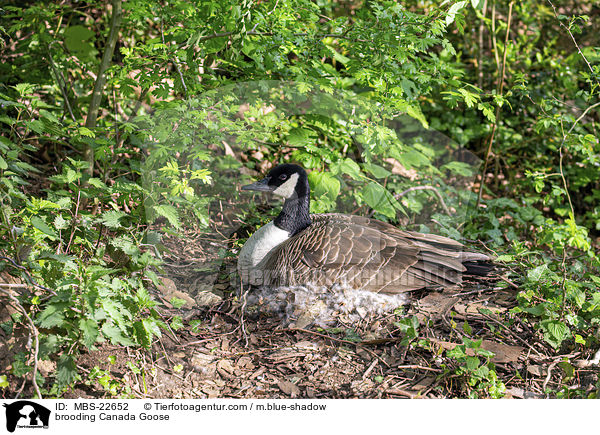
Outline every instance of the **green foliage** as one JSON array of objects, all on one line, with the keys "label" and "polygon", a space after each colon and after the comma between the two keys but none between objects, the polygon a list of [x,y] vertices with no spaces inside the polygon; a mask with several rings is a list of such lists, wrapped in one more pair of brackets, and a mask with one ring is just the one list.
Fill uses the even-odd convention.
[{"label": "green foliage", "polygon": [[[76,370],[77,355],[105,341],[126,346],[149,346],[164,326],[148,288],[156,284],[161,259],[160,230],[173,234],[189,226],[201,231],[210,227],[215,206],[238,201],[237,189],[252,168],[263,172],[276,162],[297,161],[310,170],[313,212],[349,211],[459,238],[478,239],[499,254],[498,260],[511,268],[506,275],[520,287],[513,315],[533,321],[546,343],[555,350],[598,348],[600,266],[596,251],[600,226],[600,143],[597,135],[600,58],[594,32],[600,15],[592,1],[561,3],[574,16],[556,16],[548,2],[515,2],[507,41],[508,4],[475,1],[375,1],[345,4],[329,1],[285,0],[257,2],[170,0],[166,2],[126,1],[115,54],[108,68],[98,122],[91,128],[85,122],[111,21],[104,4],[67,2],[7,3],[3,8],[0,73],[0,254],[9,259],[3,269],[30,283],[29,275],[44,288],[18,295],[40,332],[40,358],[58,362],[53,384],[43,386],[55,394],[82,376]],[[462,378],[471,395],[501,396],[503,389],[490,362],[473,341],[446,356],[457,363],[452,373]],[[492,149],[481,208],[473,210],[472,178],[477,172],[476,164],[457,153],[458,144],[484,158],[493,133]],[[398,322],[408,344],[417,338],[419,325],[409,318]],[[29,355],[19,354],[14,362],[11,377],[30,374]],[[92,377],[112,394],[122,393],[100,369]],[[258,225],[254,204],[237,212],[242,221]],[[5,331],[27,321],[21,314],[1,326]],[[183,326],[176,317],[168,325],[175,331]],[[93,167],[83,153],[87,148],[93,151]]]},{"label": "green foliage", "polygon": [[453,371],[446,369],[445,377],[448,373],[452,373],[464,382],[463,386],[466,390],[467,396],[471,398],[485,397],[498,398],[503,398],[506,390],[505,385],[498,378],[494,365],[489,359],[495,355],[493,353],[481,348],[481,344],[482,340],[471,340],[465,337],[463,337],[463,344],[457,346],[452,349],[446,351],[446,355],[456,367]]}]

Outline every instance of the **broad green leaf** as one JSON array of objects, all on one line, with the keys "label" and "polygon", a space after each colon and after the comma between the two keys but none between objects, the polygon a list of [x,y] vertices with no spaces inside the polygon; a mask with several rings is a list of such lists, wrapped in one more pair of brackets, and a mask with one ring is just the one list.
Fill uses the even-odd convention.
[{"label": "broad green leaf", "polygon": [[365,163],[364,162],[363,167],[376,178],[378,179],[385,178],[391,175],[391,172],[389,171],[385,168],[379,165],[372,163]]},{"label": "broad green leaf", "polygon": [[78,374],[76,364],[73,355],[71,355],[64,353],[59,358],[57,365],[57,369],[58,373],[57,376],[58,384],[61,386],[65,386],[71,384],[76,378]]},{"label": "broad green leaf", "polygon": [[153,208],[159,216],[165,217],[171,225],[172,225],[176,228],[180,228],[181,224],[180,225],[177,209],[170,205],[166,205],[157,205],[153,207]]},{"label": "broad green leaf", "polygon": [[42,219],[36,216],[35,216],[31,218],[31,224],[37,229],[45,234],[49,236],[54,240],[58,237],[57,236],[56,232],[49,227]]},{"label": "broad green leaf", "polygon": [[441,167],[441,169],[445,169],[460,176],[469,177],[473,175],[472,166],[464,162],[453,161],[446,164]]},{"label": "broad green leaf", "polygon": [[132,346],[136,343],[129,338],[123,335],[122,331],[118,327],[111,323],[105,323],[102,327],[102,331],[103,335],[107,338],[114,344],[119,344],[125,346]]},{"label": "broad green leaf", "polygon": [[343,173],[348,175],[352,177],[353,179],[358,180],[362,178],[361,171],[359,166],[356,162],[349,158],[347,158],[340,164],[340,169]]},{"label": "broad green leaf", "polygon": [[57,215],[54,220],[53,223],[54,227],[58,230],[60,230],[64,229],[68,227],[68,223],[64,218],[62,215]]},{"label": "broad green leaf", "polygon": [[99,179],[97,178],[90,178],[87,183],[97,188],[104,189],[108,188],[107,187],[107,185]]},{"label": "broad green leaf", "polygon": [[83,334],[83,340],[85,345],[88,349],[92,347],[96,340],[99,334],[99,330],[97,322],[93,319],[80,319],[79,323],[79,327]]},{"label": "broad green leaf", "polygon": [[119,220],[121,218],[127,216],[127,214],[121,211],[115,210],[110,210],[102,214],[101,221],[107,228],[117,229],[121,227]]},{"label": "broad green leaf", "polygon": [[42,328],[49,328],[57,326],[61,326],[65,320],[64,313],[68,306],[68,303],[55,303],[47,306],[40,314],[37,319],[39,323]]},{"label": "broad green leaf", "polygon": [[365,186],[360,193],[364,201],[375,211],[393,219],[396,215],[396,210],[393,201],[396,201],[391,194],[381,185],[375,182],[371,182]]},{"label": "broad green leaf", "polygon": [[448,11],[445,21],[446,25],[450,25],[455,19],[456,14],[461,10],[464,8],[467,3],[467,1],[461,1],[452,5]]},{"label": "broad green leaf", "polygon": [[545,264],[542,265],[537,267],[533,269],[528,271],[527,276],[529,280],[537,283],[548,269],[548,266]]},{"label": "broad green leaf", "polygon": [[334,176],[328,172],[312,171],[309,175],[309,182],[311,185],[315,198],[318,198],[325,195],[330,201],[335,201],[340,191],[340,181]]}]

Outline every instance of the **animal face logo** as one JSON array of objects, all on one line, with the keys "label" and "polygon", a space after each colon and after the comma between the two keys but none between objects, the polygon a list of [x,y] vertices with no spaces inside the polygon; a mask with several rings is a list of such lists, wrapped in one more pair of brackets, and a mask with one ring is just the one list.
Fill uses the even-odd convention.
[{"label": "animal face logo", "polygon": [[43,406],[31,401],[22,400],[9,404],[2,405],[6,408],[6,427],[9,432],[14,432],[17,427],[32,428],[48,428],[51,411]]}]

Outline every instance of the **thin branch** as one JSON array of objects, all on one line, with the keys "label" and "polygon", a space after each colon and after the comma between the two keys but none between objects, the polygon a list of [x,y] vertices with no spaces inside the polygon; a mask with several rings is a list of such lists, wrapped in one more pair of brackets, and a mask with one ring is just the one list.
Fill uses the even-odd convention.
[{"label": "thin branch", "polygon": [[32,286],[37,287],[41,289],[49,292],[55,296],[57,295],[53,290],[49,288],[39,284],[35,281],[24,266],[20,265],[10,258],[5,256],[0,256],[0,260],[4,260],[9,262],[16,268],[23,270],[28,280]]},{"label": "thin branch", "polygon": [[39,387],[37,383],[38,359],[39,347],[39,333],[32,320],[26,310],[15,296],[13,296],[11,292],[0,288],[0,292],[6,295],[22,313],[26,318],[32,333],[34,337],[34,348],[33,361],[32,382],[37,395],[41,400],[42,396]]},{"label": "thin branch", "polygon": [[[90,130],[95,128],[99,110],[102,98],[102,94],[106,80],[106,72],[111,62],[118,37],[121,20],[123,15],[122,8],[122,0],[112,0],[112,14],[110,28],[110,32],[106,42],[105,49],[102,60],[100,64],[91,99],[85,125]],[[87,144],[84,149],[84,159],[90,164],[86,171],[90,176],[93,175],[94,161],[94,152],[92,146]]]},{"label": "thin branch", "polygon": [[53,72],[55,76],[57,83],[65,101],[65,104],[70,115],[72,120],[77,123],[76,117],[74,115],[70,102],[66,86],[66,81],[61,72],[57,68],[54,61],[51,51],[51,46],[58,41],[54,41],[49,44],[47,49],[50,61],[50,65]]},{"label": "thin branch", "polygon": [[550,5],[552,6],[555,16],[559,22],[560,26],[562,26],[567,31],[573,42],[578,52],[583,59],[587,65],[593,76],[594,72],[594,71],[591,65],[583,53],[574,36],[568,27],[560,20],[558,12],[551,0],[547,0]]},{"label": "thin branch", "polygon": [[484,40],[485,22],[485,18],[487,11],[487,0],[484,0],[478,33],[478,50],[477,57],[478,79],[478,86],[481,90],[483,87],[483,80],[484,74],[482,66],[483,53],[484,49]]},{"label": "thin branch", "polygon": [[[479,208],[481,203],[483,190],[485,183],[485,179],[489,163],[489,159],[492,151],[492,147],[496,130],[500,115],[500,105],[497,105],[496,110],[495,119],[489,141],[485,159],[484,166],[480,183],[476,208]],[[512,16],[512,10],[514,2],[510,1],[509,8],[507,26],[505,37],[502,69],[498,86],[498,95],[502,96],[505,74],[508,42]]]},{"label": "thin branch", "polygon": [[[570,206],[572,217],[574,218],[575,213],[574,209],[568,188],[566,178],[564,175],[563,166],[563,162],[564,154],[563,153],[564,145],[568,136],[573,130],[580,121],[585,117],[588,112],[596,107],[600,106],[600,102],[599,102],[592,105],[585,109],[583,113],[578,117],[570,128],[565,134],[563,130],[563,137],[559,149],[559,173],[561,177],[566,195]],[[562,129],[562,123],[561,126]]]},{"label": "thin branch", "polygon": [[[181,70],[177,58],[176,54],[174,54],[172,58],[172,61],[179,75],[182,85],[184,89],[185,96],[187,99],[188,94],[188,90]],[[166,44],[164,36],[164,29],[163,20],[161,16],[160,30],[162,43],[165,47],[163,50],[164,50],[166,55],[166,45]]]},{"label": "thin branch", "polygon": [[445,202],[441,194],[437,188],[433,186],[416,186],[409,188],[402,192],[393,196],[397,199],[404,196],[408,193],[413,191],[424,190],[430,190],[434,192],[438,198],[445,212],[450,216],[452,215],[451,211],[450,211]]}]

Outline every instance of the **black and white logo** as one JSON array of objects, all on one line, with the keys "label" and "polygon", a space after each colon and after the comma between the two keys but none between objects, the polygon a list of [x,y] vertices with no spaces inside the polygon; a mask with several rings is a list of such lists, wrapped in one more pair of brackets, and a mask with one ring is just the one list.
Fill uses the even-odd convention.
[{"label": "black and white logo", "polygon": [[51,411],[43,406],[34,402],[25,400],[21,400],[8,404],[4,404],[6,416],[6,427],[9,432],[14,432],[16,428],[24,428],[28,429],[39,428],[48,428]]}]

